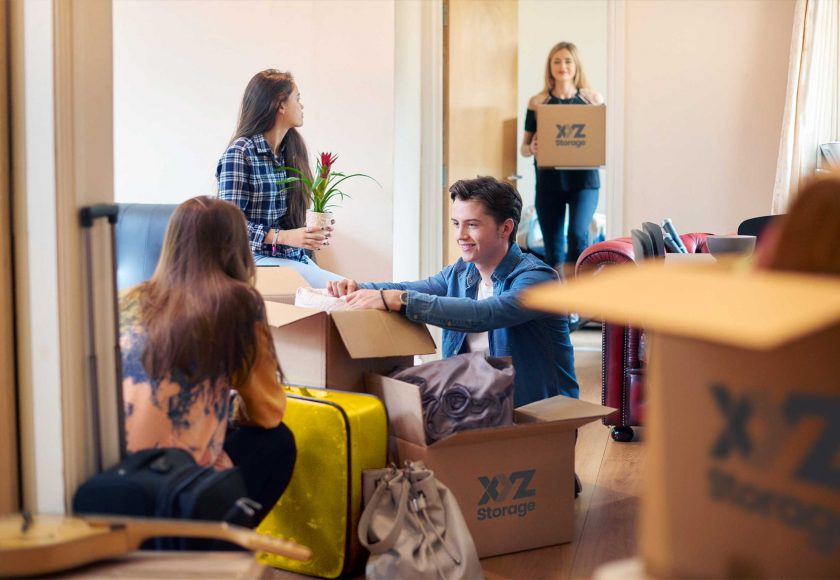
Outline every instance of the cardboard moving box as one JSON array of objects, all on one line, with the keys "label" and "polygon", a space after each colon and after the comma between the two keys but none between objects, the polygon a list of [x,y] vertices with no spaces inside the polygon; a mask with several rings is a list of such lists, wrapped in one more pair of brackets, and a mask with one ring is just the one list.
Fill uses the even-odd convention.
[{"label": "cardboard moving box", "polygon": [[782,273],[737,271],[718,266],[664,266],[653,263],[637,267],[613,268],[566,285],[535,288],[522,294],[525,305],[545,311],[570,312],[646,328],[648,355],[646,433],[647,457],[642,504],[640,549],[647,573],[659,577],[840,578],[840,283],[839,279]]},{"label": "cardboard moving box", "polygon": [[479,557],[485,557],[571,541],[574,535],[574,458],[575,428],[615,411],[610,408],[560,396],[530,404],[515,410],[513,426],[470,430],[456,433],[430,445],[426,444],[420,388],[416,385],[374,374],[367,374],[367,390],[383,399],[388,414],[392,437],[400,460],[422,460],[451,491],[457,500],[475,542]]},{"label": "cardboard moving box", "polygon": [[606,107],[602,105],[539,105],[537,109],[537,138],[538,142],[536,160],[539,168],[562,168],[573,169],[596,168],[605,165],[606,115]]},{"label": "cardboard moving box", "polygon": [[291,384],[364,392],[364,373],[370,371],[388,373],[394,366],[413,366],[415,354],[431,354],[436,352],[436,346],[426,326],[409,322],[404,316],[377,311],[334,312],[330,314],[312,309],[293,306],[297,288],[310,286],[295,269],[280,267],[257,267],[256,286],[265,299],[266,313],[285,380]]},{"label": "cardboard moving box", "polygon": [[436,352],[436,346],[426,326],[408,321],[403,315],[376,310],[324,312],[266,300],[265,306],[277,353],[286,381],[293,384],[364,392],[364,372],[388,373],[396,366],[413,366],[415,354],[431,354]]},{"label": "cardboard moving box", "polygon": [[262,296],[266,300],[288,304],[294,304],[295,295],[298,288],[303,287],[308,287],[309,285],[302,275],[292,268],[272,266],[265,267],[257,267],[256,272],[256,281],[255,286]]}]

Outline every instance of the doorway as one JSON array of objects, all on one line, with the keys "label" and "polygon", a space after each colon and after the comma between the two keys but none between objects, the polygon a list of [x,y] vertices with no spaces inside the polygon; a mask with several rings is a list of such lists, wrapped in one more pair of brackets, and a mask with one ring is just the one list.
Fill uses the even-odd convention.
[{"label": "doorway", "polygon": [[542,0],[444,0],[444,115],[443,260],[448,264],[456,260],[460,253],[450,233],[448,186],[458,179],[487,175],[513,182],[522,195],[524,208],[533,205],[535,180],[533,159],[520,156],[519,151],[528,99],[542,89],[545,62],[548,50],[561,39],[577,43],[591,87],[605,96],[607,104],[607,164],[601,171],[601,186],[597,213],[605,220],[603,234],[607,239],[622,235],[623,148],[623,48],[624,8],[621,2],[610,0],[567,0],[563,2],[546,2]]},{"label": "doorway", "polygon": [[516,128],[517,112],[517,0],[445,0],[444,5],[444,209],[443,242],[445,264],[452,264],[461,253],[451,233],[448,186],[454,181],[473,178],[479,175],[503,179],[514,178],[517,157]]}]

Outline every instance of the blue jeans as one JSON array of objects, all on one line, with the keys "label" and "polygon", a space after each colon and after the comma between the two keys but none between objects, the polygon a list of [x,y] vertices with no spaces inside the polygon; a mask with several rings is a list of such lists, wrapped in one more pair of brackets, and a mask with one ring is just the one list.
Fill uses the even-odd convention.
[{"label": "blue jeans", "polygon": [[[567,191],[551,191],[543,194],[538,187],[535,202],[538,219],[543,236],[545,249],[545,262],[552,266],[566,262],[574,265],[582,252],[589,244],[589,228],[598,203],[599,189],[586,189]],[[566,248],[563,232],[567,203],[569,207],[568,248]]]},{"label": "blue jeans", "polygon": [[329,271],[320,268],[315,262],[308,258],[303,262],[276,257],[257,255],[255,261],[257,267],[272,266],[278,266],[292,268],[302,275],[309,285],[314,288],[325,288],[328,281],[336,281],[344,278]]}]

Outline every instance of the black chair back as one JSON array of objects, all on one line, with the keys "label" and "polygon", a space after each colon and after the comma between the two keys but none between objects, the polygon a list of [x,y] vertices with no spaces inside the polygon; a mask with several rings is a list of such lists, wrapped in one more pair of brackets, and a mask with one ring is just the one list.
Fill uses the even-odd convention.
[{"label": "black chair back", "polygon": [[776,215],[770,215],[766,216],[763,216],[751,218],[744,221],[738,226],[737,235],[752,235],[756,236],[756,241],[759,242],[767,225],[780,216]]}]

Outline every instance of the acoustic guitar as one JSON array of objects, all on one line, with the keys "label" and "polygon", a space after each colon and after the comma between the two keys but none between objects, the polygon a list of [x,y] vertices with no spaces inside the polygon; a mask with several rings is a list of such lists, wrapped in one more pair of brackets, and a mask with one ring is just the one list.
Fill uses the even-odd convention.
[{"label": "acoustic guitar", "polygon": [[183,520],[95,517],[72,517],[24,514],[0,518],[0,577],[18,577],[54,573],[137,550],[142,542],[153,537],[187,537],[222,540],[234,543],[249,550],[266,552],[297,560],[308,560],[311,556],[310,550],[293,542],[263,535],[248,529],[223,523]]}]

